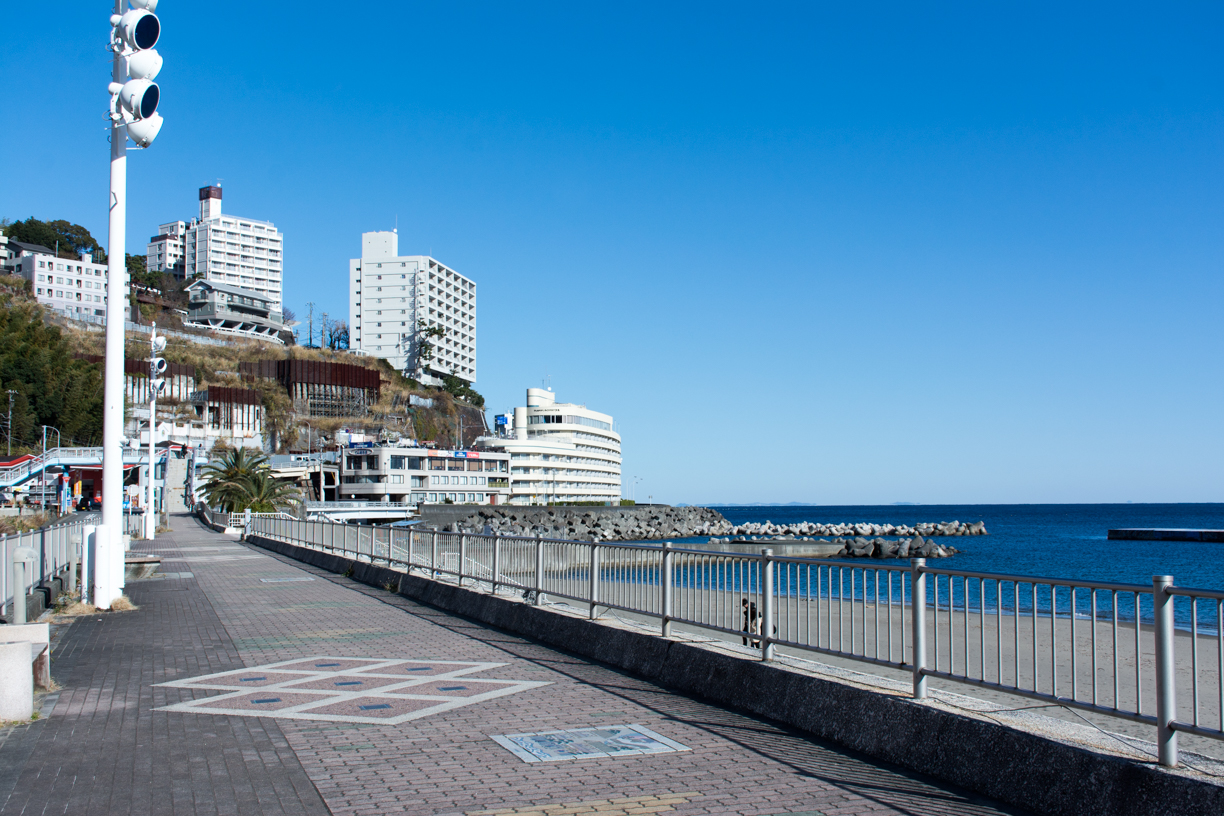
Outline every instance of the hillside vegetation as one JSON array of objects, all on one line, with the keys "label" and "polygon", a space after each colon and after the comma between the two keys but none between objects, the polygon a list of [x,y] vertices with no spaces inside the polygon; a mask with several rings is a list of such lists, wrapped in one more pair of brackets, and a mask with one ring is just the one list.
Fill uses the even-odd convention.
[{"label": "hillside vegetation", "polygon": [[[276,453],[320,448],[320,441],[333,444],[336,431],[388,432],[443,447],[456,445],[462,415],[463,443],[469,445],[484,432],[483,398],[457,380],[444,388],[429,388],[403,376],[384,361],[336,350],[288,346],[231,338],[222,346],[193,343],[180,337],[171,337],[163,355],[168,361],[195,366],[196,389],[218,386],[256,389],[266,412],[266,427],[276,441]],[[20,440],[27,445],[41,436],[41,423],[61,428],[65,443],[99,444],[101,436],[102,392],[102,365],[86,363],[79,356],[104,355],[104,333],[45,310],[33,300],[23,279],[0,275],[0,384],[19,392],[14,401],[14,453]],[[381,397],[366,416],[312,417],[295,414],[290,397],[279,383],[267,379],[245,380],[238,375],[239,363],[271,359],[317,360],[363,366],[380,372]],[[128,333],[127,356],[134,360],[148,355],[148,335]],[[168,400],[159,401],[159,412],[187,417],[190,407]],[[412,406],[408,397],[413,394],[433,401],[433,407]],[[0,410],[7,411],[7,404],[0,402]]]},{"label": "hillside vegetation", "polygon": [[[102,430],[102,407],[103,395],[101,367],[76,358],[74,342],[61,329],[44,321],[41,308],[27,297],[22,280],[13,285],[11,276],[7,282],[0,282],[0,413],[5,432],[6,453],[10,430],[13,454],[31,452],[41,448],[43,424],[58,429],[65,444],[100,445]],[[10,398],[12,428],[8,429]]]}]

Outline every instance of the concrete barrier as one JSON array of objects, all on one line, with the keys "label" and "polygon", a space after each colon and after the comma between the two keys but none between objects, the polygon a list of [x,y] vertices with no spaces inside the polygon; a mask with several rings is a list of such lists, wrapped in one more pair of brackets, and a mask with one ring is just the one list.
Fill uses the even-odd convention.
[{"label": "concrete barrier", "polygon": [[371,586],[393,586],[405,597],[623,670],[675,690],[785,724],[866,755],[935,777],[1026,810],[1051,816],[1144,816],[1155,813],[1214,816],[1224,813],[1224,787],[1203,774],[1145,763],[1053,735],[1003,724],[996,718],[944,707],[936,700],[916,700],[899,691],[894,693],[735,654],[700,643],[688,643],[565,614],[281,542],[252,536],[248,542]]},{"label": "concrete barrier", "polygon": [[28,650],[27,672],[29,671],[34,684],[45,689],[50,687],[49,665],[50,661],[50,631],[48,623],[30,623],[26,624],[11,624],[0,627],[0,643],[14,643],[27,644]]},{"label": "concrete barrier", "polygon": [[0,721],[28,720],[33,714],[33,681],[30,669],[31,648],[28,643],[18,642],[16,643],[0,643]]}]

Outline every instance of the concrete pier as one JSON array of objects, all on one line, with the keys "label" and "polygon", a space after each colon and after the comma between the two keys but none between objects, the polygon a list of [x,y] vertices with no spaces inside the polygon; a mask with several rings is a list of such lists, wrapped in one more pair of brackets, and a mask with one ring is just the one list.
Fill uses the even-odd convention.
[{"label": "concrete pier", "polygon": [[1124,528],[1120,529],[1110,529],[1107,536],[1108,540],[1135,540],[1224,542],[1224,530],[1181,528]]}]

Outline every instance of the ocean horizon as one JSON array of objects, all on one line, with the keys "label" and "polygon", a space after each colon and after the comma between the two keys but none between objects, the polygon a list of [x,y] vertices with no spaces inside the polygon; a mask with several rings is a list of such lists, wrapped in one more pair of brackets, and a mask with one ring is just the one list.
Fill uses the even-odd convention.
[{"label": "ocean horizon", "polygon": [[[704,505],[722,513],[732,523],[864,522],[912,525],[919,522],[986,522],[987,536],[940,537],[935,540],[956,547],[960,552],[935,564],[948,569],[1113,582],[1151,586],[1153,575],[1172,575],[1179,586],[1224,590],[1224,542],[1108,541],[1108,529],[1140,527],[1224,529],[1224,503],[1127,503],[1107,504],[892,504],[888,505],[734,504]],[[677,543],[708,543],[708,537],[677,539]]]}]

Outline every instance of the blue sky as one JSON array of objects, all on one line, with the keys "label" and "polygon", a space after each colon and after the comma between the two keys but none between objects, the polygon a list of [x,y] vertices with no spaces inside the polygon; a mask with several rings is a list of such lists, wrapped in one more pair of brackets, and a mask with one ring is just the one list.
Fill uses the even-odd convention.
[{"label": "blue sky", "polygon": [[[1219,5],[913,4],[512,4],[316,3],[208,4],[163,0],[161,105],[167,123],[153,148],[129,158],[129,248],[142,248],[159,223],[194,214],[197,187],[223,179],[227,212],[274,221],[286,236],[286,303],[302,316],[307,300],[334,316],[347,314],[346,260],[359,252],[360,232],[399,226],[401,252],[428,252],[478,282],[478,385],[493,413],[521,403],[524,389],[548,380],[560,396],[616,416],[637,497],[673,502],[962,502],[1220,501],[1222,453],[1219,311],[1224,293],[1224,56]],[[106,3],[13,6],[1,62],[8,88],[0,217],[68,218],[106,236]]]}]

